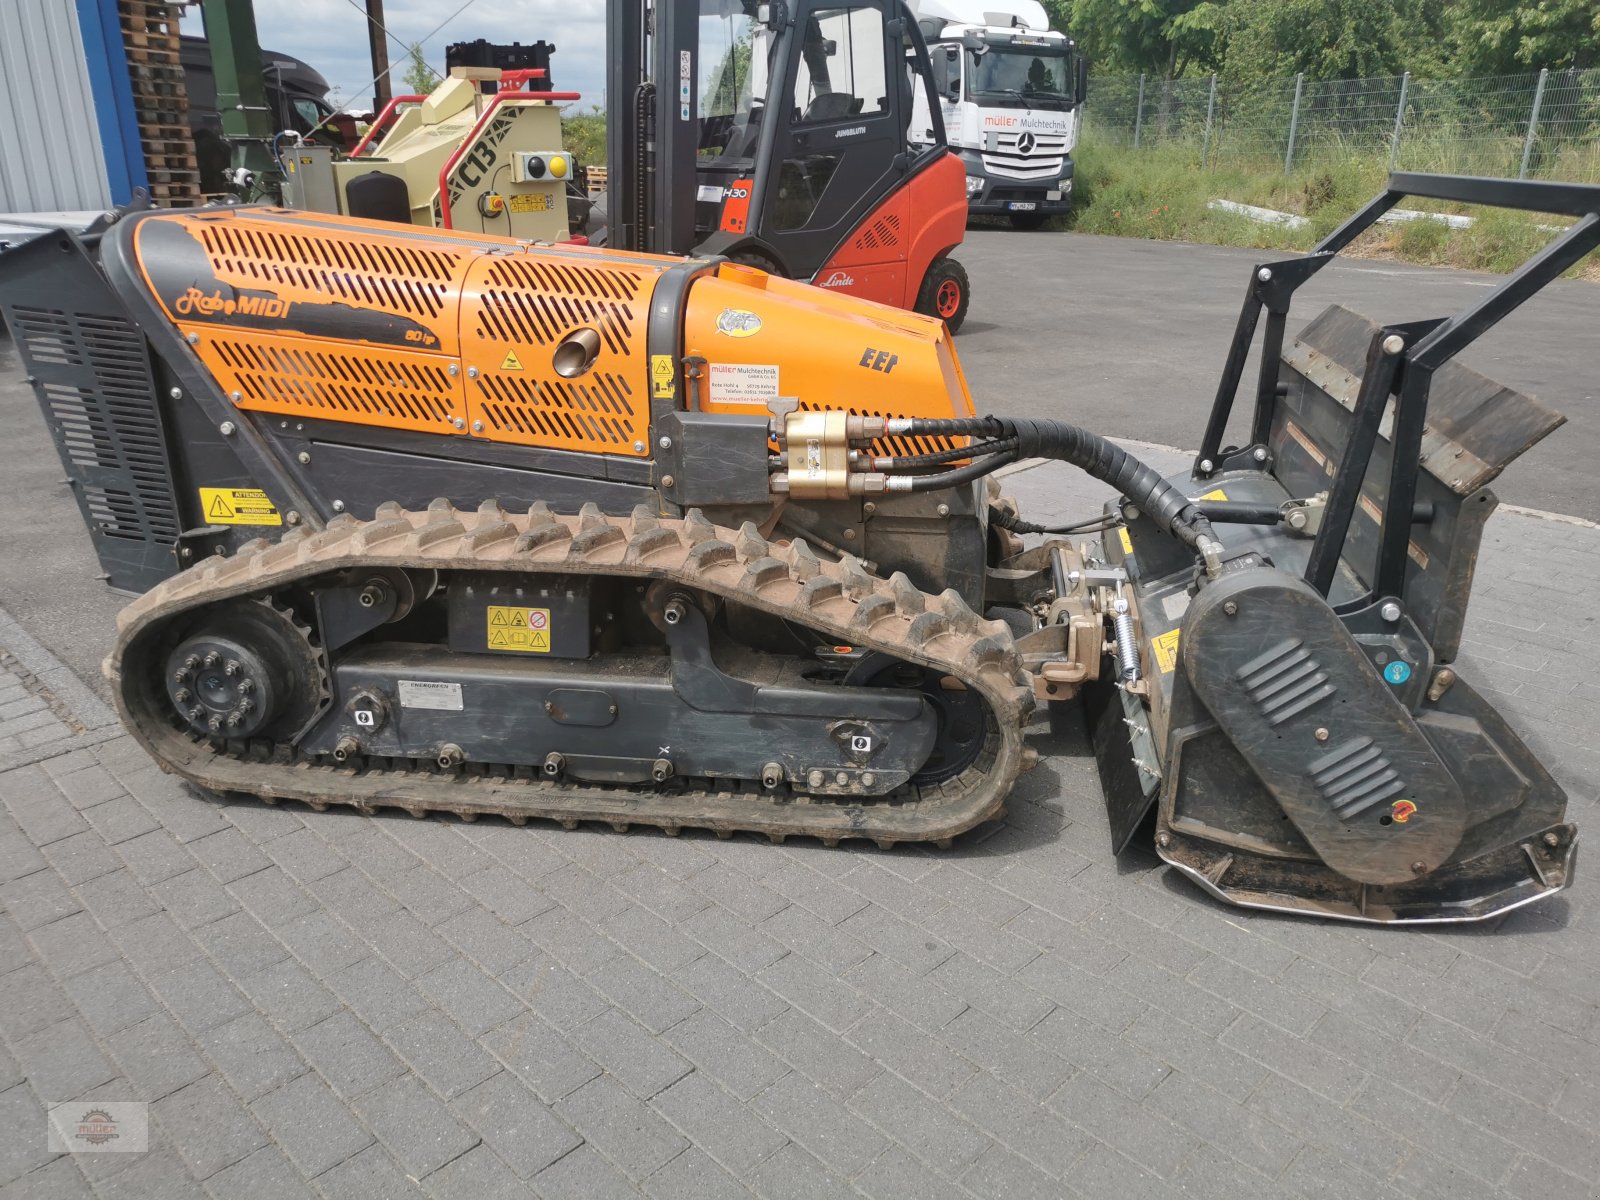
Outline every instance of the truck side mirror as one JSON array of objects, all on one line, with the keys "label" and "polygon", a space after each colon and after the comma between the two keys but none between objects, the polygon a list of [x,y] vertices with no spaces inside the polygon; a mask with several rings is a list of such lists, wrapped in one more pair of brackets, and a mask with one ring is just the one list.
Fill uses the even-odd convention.
[{"label": "truck side mirror", "polygon": [[944,51],[944,66],[941,83],[941,90],[947,99],[959,102],[961,98],[960,49],[955,46],[945,46]]},{"label": "truck side mirror", "polygon": [[1079,56],[1076,60],[1075,99],[1076,103],[1081,105],[1085,101],[1087,93],[1088,69],[1088,63],[1085,57]]}]

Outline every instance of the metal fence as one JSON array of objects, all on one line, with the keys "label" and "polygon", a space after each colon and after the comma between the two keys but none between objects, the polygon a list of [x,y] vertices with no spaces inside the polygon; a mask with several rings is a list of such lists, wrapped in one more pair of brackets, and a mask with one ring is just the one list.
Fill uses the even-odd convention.
[{"label": "metal fence", "polygon": [[1204,167],[1226,161],[1277,164],[1286,172],[1329,156],[1382,157],[1390,168],[1510,177],[1600,181],[1600,69],[1454,80],[1421,80],[1409,76],[1309,82],[1304,76],[1245,86],[1207,78],[1168,80],[1147,76],[1091,79],[1084,126],[1096,139],[1141,149],[1176,144],[1191,148]]}]

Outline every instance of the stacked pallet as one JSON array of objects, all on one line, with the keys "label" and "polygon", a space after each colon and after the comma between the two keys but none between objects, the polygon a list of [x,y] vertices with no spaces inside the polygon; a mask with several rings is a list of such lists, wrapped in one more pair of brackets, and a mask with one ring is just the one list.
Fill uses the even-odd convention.
[{"label": "stacked pallet", "polygon": [[193,136],[187,123],[188,100],[180,58],[179,5],[161,0],[117,0],[152,202],[161,207],[188,207],[202,203],[199,171],[195,156]]}]

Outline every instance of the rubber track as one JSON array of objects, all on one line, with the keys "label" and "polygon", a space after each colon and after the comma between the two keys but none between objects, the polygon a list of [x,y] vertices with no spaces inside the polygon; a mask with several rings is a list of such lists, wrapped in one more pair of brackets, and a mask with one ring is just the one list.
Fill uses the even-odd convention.
[{"label": "rubber track", "polygon": [[[673,834],[684,828],[753,832],[775,839],[811,834],[829,844],[848,838],[869,838],[884,847],[905,841],[941,843],[998,814],[1018,774],[1032,759],[1021,738],[1034,702],[1009,630],[1003,622],[982,620],[953,590],[932,597],[899,573],[886,580],[872,576],[853,558],[824,563],[804,541],[769,542],[748,522],[738,532],[713,525],[696,509],[681,519],[660,518],[641,505],[628,518],[608,517],[590,503],[575,516],[557,515],[542,503],[513,515],[492,501],[469,513],[439,499],[422,512],[386,504],[368,521],[343,514],[319,532],[296,528],[275,542],[257,538],[230,557],[207,560],[168,580],[129,605],[118,618],[118,642],[105,667],[124,724],[164,768],[211,792],[374,810],[393,806],[414,814],[502,815],[521,825],[529,818],[657,826]],[[895,798],[859,804],[783,790],[645,790],[519,777],[507,769],[450,773],[327,765],[257,741],[216,746],[174,727],[164,709],[146,703],[139,677],[140,647],[170,621],[204,605],[236,597],[264,596],[320,576],[354,567],[626,576],[644,581],[670,580],[795,621],[835,640],[932,667],[982,695],[994,717],[988,743],[965,772],[940,784],[904,790]]]}]

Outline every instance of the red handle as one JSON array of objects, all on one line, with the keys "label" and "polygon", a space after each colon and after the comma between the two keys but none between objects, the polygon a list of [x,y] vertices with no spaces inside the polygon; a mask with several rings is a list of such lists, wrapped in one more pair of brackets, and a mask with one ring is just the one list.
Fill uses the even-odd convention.
[{"label": "red handle", "polygon": [[371,124],[350,154],[352,158],[360,156],[387,122],[393,117],[399,105],[406,103],[422,103],[429,98],[424,95],[403,95],[392,98]]}]

